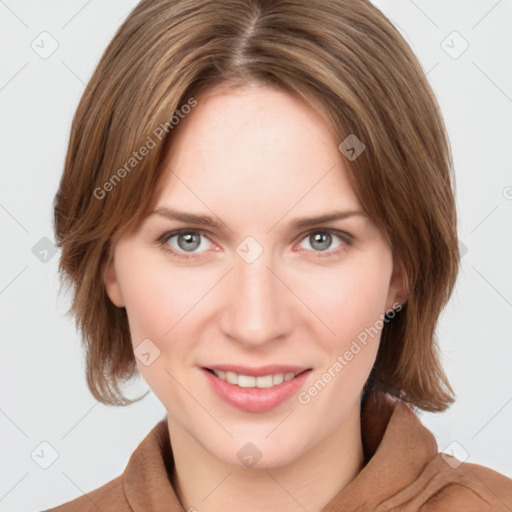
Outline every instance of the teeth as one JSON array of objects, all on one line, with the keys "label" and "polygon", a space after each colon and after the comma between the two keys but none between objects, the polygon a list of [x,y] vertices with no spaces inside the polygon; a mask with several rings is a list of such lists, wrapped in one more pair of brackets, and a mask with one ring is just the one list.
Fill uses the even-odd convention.
[{"label": "teeth", "polygon": [[[273,377],[272,375],[268,375],[266,376],[252,377],[253,380],[254,378],[255,386],[258,388],[269,388],[273,386]],[[240,376],[239,377],[239,385],[243,386],[240,383],[240,379],[244,377]]]},{"label": "teeth", "polygon": [[[285,375],[283,374],[277,374],[272,377],[273,385],[277,385],[283,382],[284,382]],[[289,373],[288,375],[290,375]]]},{"label": "teeth", "polygon": [[213,370],[214,374],[218,377],[232,384],[247,388],[269,388],[273,386],[278,385],[295,377],[298,374],[292,373],[280,374],[261,376],[257,377],[244,375],[239,375],[234,372],[229,371],[225,372],[220,370]]},{"label": "teeth", "polygon": [[226,372],[226,376],[225,380],[230,383],[233,384],[237,384],[237,375],[233,372],[228,372],[230,371]]},{"label": "teeth", "polygon": [[253,388],[256,387],[256,383],[257,381],[256,377],[250,376],[238,375],[238,380],[237,384],[241,387],[249,388]]}]

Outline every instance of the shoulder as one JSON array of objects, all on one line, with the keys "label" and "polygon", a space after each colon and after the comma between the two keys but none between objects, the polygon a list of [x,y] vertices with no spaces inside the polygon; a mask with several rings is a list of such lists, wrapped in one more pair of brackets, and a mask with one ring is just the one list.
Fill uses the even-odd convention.
[{"label": "shoulder", "polygon": [[367,407],[366,413],[372,418],[362,417],[366,435],[366,448],[370,455],[375,451],[367,466],[372,468],[372,486],[377,481],[385,481],[380,487],[387,486],[382,492],[384,499],[378,502],[377,510],[404,510],[422,512],[445,512],[457,510],[466,512],[501,511],[512,512],[512,479],[489,468],[481,465],[461,461],[446,453],[440,453],[434,435],[423,425],[413,409],[406,402],[376,395]]},{"label": "shoulder", "polygon": [[131,512],[131,510],[125,496],[123,486],[123,474],[104,485],[73,500],[60,505],[54,508],[49,509],[43,512],[96,512],[100,510],[103,512]]},{"label": "shoulder", "polygon": [[168,460],[172,459],[172,453],[166,419],[158,422],[140,443],[130,457],[123,473],[95,490],[85,493],[75,499],[59,505],[43,512],[131,512],[152,499],[169,504],[175,504],[176,500],[172,487],[169,481],[166,464]]},{"label": "shoulder", "polygon": [[456,510],[462,510],[469,512],[491,511],[495,512],[512,510],[512,479],[487,467],[471,463],[463,463],[450,455],[444,453],[440,453],[429,462],[412,486],[416,488],[419,508],[422,512],[440,512]]}]

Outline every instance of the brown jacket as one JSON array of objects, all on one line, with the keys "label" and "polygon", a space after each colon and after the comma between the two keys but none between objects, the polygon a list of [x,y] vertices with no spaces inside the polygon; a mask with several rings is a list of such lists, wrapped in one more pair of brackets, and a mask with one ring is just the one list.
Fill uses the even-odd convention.
[{"label": "brown jacket", "polygon": [[[367,462],[361,472],[323,508],[321,512],[363,512],[367,511],[440,512],[512,511],[512,480],[484,466],[461,462],[446,454],[439,454],[434,436],[424,427],[411,409],[401,400],[396,401],[387,395],[377,394],[365,400],[361,417],[363,444]],[[99,488],[51,510],[53,512],[185,512],[173,488],[169,477],[172,473],[173,458],[167,424],[165,418],[155,426],[131,456],[123,474]]]}]

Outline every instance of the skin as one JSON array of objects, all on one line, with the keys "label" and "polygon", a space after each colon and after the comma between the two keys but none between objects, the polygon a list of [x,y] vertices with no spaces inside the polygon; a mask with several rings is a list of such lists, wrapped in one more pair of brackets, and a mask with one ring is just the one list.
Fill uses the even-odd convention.
[{"label": "skin", "polygon": [[[388,240],[365,215],[349,183],[338,140],[318,113],[296,96],[265,86],[249,85],[237,89],[211,88],[173,131],[173,143],[163,163],[167,178],[156,206],[219,217],[225,224],[225,230],[173,220],[155,214],[148,216],[137,231],[118,240],[104,274],[107,293],[116,306],[126,308],[134,349],[148,337],[161,353],[148,367],[137,360],[139,371],[166,409],[175,465],[172,479],[183,506],[205,511],[241,510],[246,511],[319,511],[358,474],[364,464],[360,426],[360,394],[376,358],[380,336],[376,336],[307,404],[301,404],[295,396],[263,414],[244,411],[227,404],[213,392],[199,367],[230,362],[253,367],[275,363],[300,365],[312,369],[301,391],[306,390],[326,372],[365,328],[375,325],[383,313],[400,301],[402,278],[395,269]],[[335,210],[358,211],[363,213],[296,231],[290,224],[293,218],[315,216]],[[248,263],[235,251],[247,235],[253,237],[264,251],[253,263]],[[253,442],[263,456],[253,468],[244,466],[236,454],[247,442]],[[193,230],[201,243],[188,252],[191,243],[177,236],[159,244],[161,235],[183,228]],[[352,244],[334,233],[325,250],[311,235],[328,229],[350,234]],[[166,252],[165,247],[195,258],[187,261]]]}]

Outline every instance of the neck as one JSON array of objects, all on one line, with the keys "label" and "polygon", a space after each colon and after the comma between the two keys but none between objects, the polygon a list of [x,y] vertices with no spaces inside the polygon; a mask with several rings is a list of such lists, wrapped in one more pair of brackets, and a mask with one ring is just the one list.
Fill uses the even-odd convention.
[{"label": "neck", "polygon": [[168,422],[173,451],[174,463],[172,478],[173,487],[185,510],[199,510],[203,512],[218,512],[237,509],[249,512],[263,510],[267,512],[292,512],[304,510],[319,512],[358,475],[364,464],[364,458],[361,435],[359,403],[350,412],[342,425],[319,443],[289,463],[278,467],[254,468],[227,464],[206,451],[182,426],[168,416]]}]

